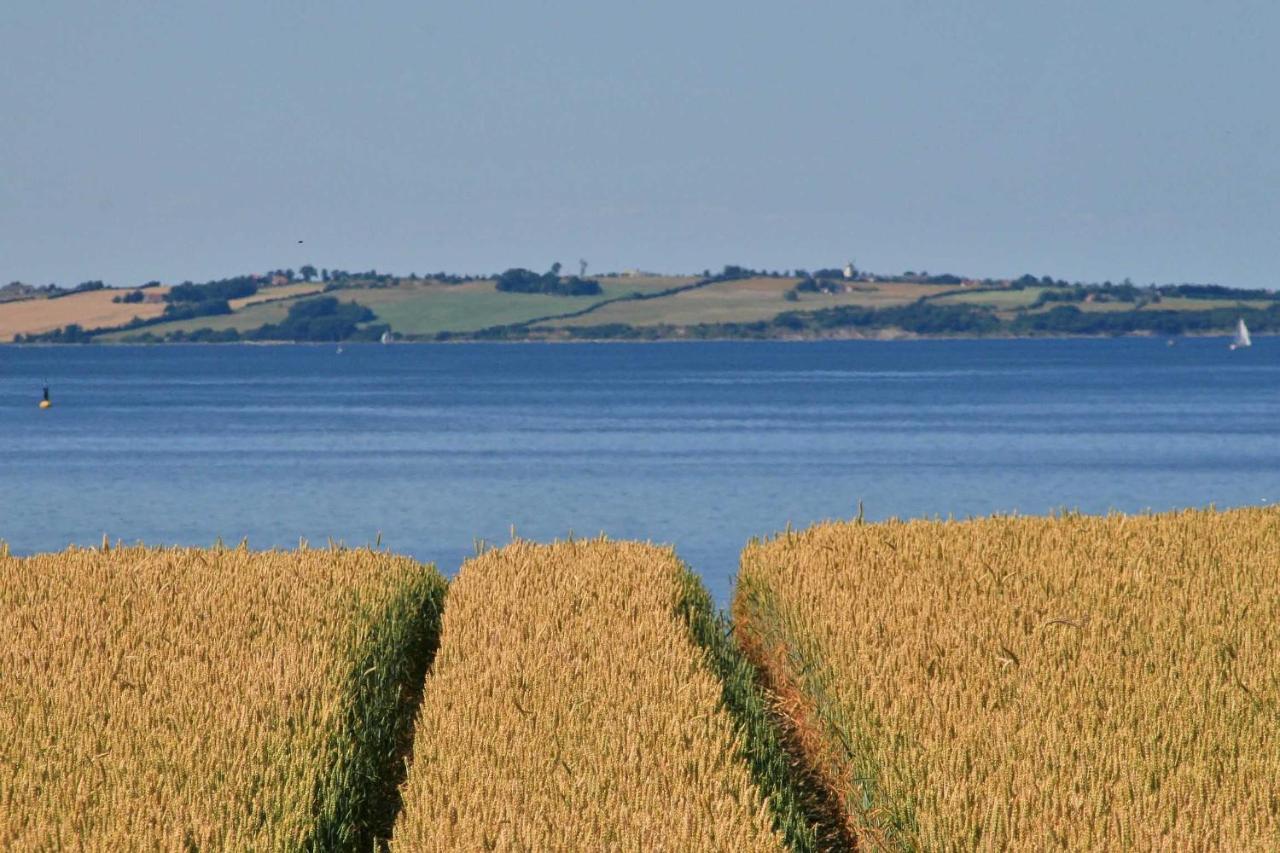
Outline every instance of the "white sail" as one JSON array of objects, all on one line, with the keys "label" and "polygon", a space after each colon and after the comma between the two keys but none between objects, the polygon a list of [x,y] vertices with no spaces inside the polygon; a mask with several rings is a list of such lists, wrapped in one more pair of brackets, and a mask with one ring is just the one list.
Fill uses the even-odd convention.
[{"label": "white sail", "polygon": [[1232,344],[1232,348],[1251,347],[1251,339],[1249,331],[1242,317],[1237,324],[1235,336]]},{"label": "white sail", "polygon": [[391,342],[393,338],[389,330],[385,330],[382,334],[380,339],[381,343],[386,344]]}]

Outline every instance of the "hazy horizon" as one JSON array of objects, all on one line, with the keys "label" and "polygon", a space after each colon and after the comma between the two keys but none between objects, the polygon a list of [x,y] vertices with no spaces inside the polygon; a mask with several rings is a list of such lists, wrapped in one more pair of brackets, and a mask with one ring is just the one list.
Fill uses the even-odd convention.
[{"label": "hazy horizon", "polygon": [[983,4],[983,9],[910,3],[821,3],[786,9],[759,3],[649,4],[619,8],[576,2],[511,7],[483,4],[433,10],[398,0],[367,10],[329,2],[261,5],[236,0],[209,10],[130,1],[105,9],[78,1],[0,7],[0,107],[8,132],[0,136],[0,282],[73,285],[92,278],[117,286],[205,279],[297,266],[472,274],[589,260],[592,270],[694,272],[730,263],[773,270],[856,262],[885,274],[919,269],[997,278],[1031,274],[1086,281],[1203,282],[1274,289],[1280,202],[1280,117],[1265,98],[1280,65],[1270,43],[1280,9],[1263,3]]}]

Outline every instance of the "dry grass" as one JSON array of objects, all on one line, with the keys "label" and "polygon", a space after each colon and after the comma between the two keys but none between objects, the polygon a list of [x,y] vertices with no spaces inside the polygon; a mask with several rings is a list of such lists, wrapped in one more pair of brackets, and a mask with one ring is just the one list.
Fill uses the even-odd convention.
[{"label": "dry grass", "polygon": [[[131,291],[124,289],[104,289],[75,294],[55,299],[35,299],[0,303],[0,341],[11,341],[18,334],[42,333],[76,323],[86,330],[122,325],[131,321],[135,316],[146,319],[162,315],[165,303],[113,303],[112,298]],[[149,294],[168,293],[169,287],[154,287],[142,292]]]},{"label": "dry grass", "polygon": [[458,850],[779,850],[768,809],[736,754],[738,746],[730,718],[720,706],[721,687],[676,610],[682,596],[680,563],[669,549],[594,539],[540,546],[522,541],[468,561],[451,587],[440,649],[419,716],[403,810],[392,841],[393,851]]},{"label": "dry grass", "polygon": [[443,582],[434,570],[381,552],[343,549],[256,553],[241,549],[150,549],[135,547],[13,558],[0,550],[0,850],[134,850],[149,849],[261,850],[334,849],[367,844],[389,826],[396,780],[379,781],[411,723],[412,702],[436,633]]},{"label": "dry grass", "polygon": [[735,609],[739,636],[805,729],[808,758],[840,795],[865,847],[909,849],[1251,850],[1280,848],[1280,513],[1271,508],[1126,517],[995,518],[961,523],[826,524],[747,547]]}]

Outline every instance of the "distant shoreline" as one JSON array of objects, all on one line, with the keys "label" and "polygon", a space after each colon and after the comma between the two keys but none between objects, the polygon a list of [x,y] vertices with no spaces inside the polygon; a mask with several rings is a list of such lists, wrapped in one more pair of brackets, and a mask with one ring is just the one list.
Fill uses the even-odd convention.
[{"label": "distant shoreline", "polygon": [[[1052,334],[1030,335],[990,334],[949,334],[923,335],[914,333],[849,335],[752,337],[730,337],[594,338],[534,337],[519,339],[485,339],[460,337],[443,340],[419,339],[404,339],[384,344],[370,341],[336,341],[328,342],[306,341],[155,341],[149,342],[95,341],[84,343],[35,342],[0,342],[0,347],[31,348],[159,348],[179,346],[218,347],[304,347],[319,348],[350,347],[373,348],[404,346],[517,345],[633,344],[638,345],[718,343],[787,343],[868,342],[901,343],[928,341],[975,341],[979,340],[1030,341],[1143,339],[1165,340],[1219,338],[1230,339],[1231,331],[1225,330],[1167,335],[1138,332],[1119,334]],[[1278,334],[1267,332],[1254,332],[1252,338],[1274,338]]]},{"label": "distant shoreline", "polygon": [[955,275],[848,278],[838,269],[792,275],[727,267],[723,272],[696,277],[568,278],[513,269],[495,279],[407,279],[369,273],[319,283],[281,274],[268,283],[254,276],[117,293],[98,287],[0,304],[0,336],[19,344],[156,343],[347,343],[388,341],[423,343],[507,342],[520,343],[763,340],[893,340],[995,338],[1190,337],[1229,335],[1241,319],[1259,334],[1280,332],[1280,293],[1207,285],[1072,284],[1048,279],[970,280]]}]

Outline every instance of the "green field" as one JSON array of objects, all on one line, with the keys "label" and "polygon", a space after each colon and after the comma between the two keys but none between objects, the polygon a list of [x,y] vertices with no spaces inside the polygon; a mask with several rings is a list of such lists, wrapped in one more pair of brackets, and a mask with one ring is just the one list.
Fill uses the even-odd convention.
[{"label": "green field", "polygon": [[479,281],[458,285],[445,285],[433,283],[407,284],[392,288],[351,289],[335,293],[340,299],[355,301],[372,309],[377,316],[376,322],[388,324],[399,335],[431,335],[444,331],[469,332],[491,326],[522,322],[542,316],[576,310],[598,301],[598,297],[577,298],[531,294],[510,294],[497,291],[491,281]]},{"label": "green field", "polygon": [[1007,289],[994,291],[960,292],[950,293],[933,300],[936,304],[964,304],[990,307],[995,310],[1011,310],[1030,307],[1045,289],[1040,287],[1031,287],[1022,289]]},{"label": "green field", "polygon": [[[376,313],[376,323],[387,323],[395,333],[407,336],[430,336],[443,332],[473,332],[487,327],[519,323],[545,316],[575,312],[610,299],[655,292],[689,284],[697,280],[691,277],[655,277],[603,278],[599,280],[604,294],[591,297],[568,297],[534,294],[516,294],[497,291],[492,281],[485,280],[453,285],[421,280],[405,281],[393,287],[361,287],[333,291],[330,295],[367,306]],[[102,335],[101,340],[111,342],[146,332],[158,336],[207,328],[215,330],[234,329],[244,333],[268,323],[278,323],[284,319],[290,306],[303,299],[317,295],[312,284],[288,290],[281,288],[283,299],[248,304],[229,315],[211,316],[160,324],[145,329]]]}]

